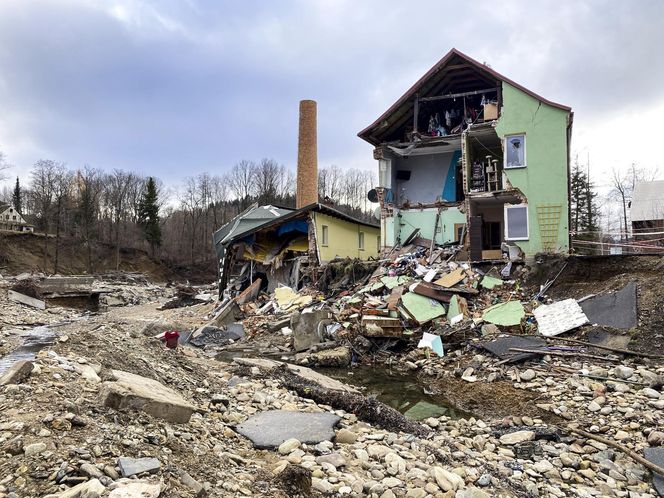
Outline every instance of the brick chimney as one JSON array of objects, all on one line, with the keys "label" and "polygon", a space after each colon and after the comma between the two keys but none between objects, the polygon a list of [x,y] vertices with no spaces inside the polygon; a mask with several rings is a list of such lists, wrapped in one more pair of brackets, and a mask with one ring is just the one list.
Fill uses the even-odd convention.
[{"label": "brick chimney", "polygon": [[299,128],[296,195],[296,206],[298,209],[313,203],[318,202],[318,182],[317,159],[317,105],[316,101],[310,100],[301,100],[299,108]]}]

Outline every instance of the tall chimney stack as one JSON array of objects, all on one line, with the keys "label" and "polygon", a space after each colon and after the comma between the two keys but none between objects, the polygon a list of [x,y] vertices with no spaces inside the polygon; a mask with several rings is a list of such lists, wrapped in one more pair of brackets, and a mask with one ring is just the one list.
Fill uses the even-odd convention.
[{"label": "tall chimney stack", "polygon": [[317,158],[317,105],[316,101],[310,100],[301,100],[299,108],[299,127],[297,173],[296,196],[296,207],[299,209],[313,203],[318,203],[318,181]]}]

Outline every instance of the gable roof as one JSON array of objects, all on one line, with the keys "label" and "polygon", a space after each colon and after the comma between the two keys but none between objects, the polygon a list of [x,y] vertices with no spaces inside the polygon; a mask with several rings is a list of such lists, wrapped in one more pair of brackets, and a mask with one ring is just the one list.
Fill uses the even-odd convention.
[{"label": "gable roof", "polygon": [[313,211],[338,218],[344,221],[374,228],[380,228],[379,224],[360,220],[329,206],[318,203],[313,203],[299,209],[279,208],[272,206],[260,206],[254,205],[218,230],[213,236],[215,247],[222,245],[227,245],[237,240],[242,239],[259,231],[278,226],[284,223],[304,216]]},{"label": "gable roof", "polygon": [[213,234],[213,240],[215,247],[219,244],[224,244],[239,237],[249,234],[255,229],[270,222],[280,218],[294,211],[294,209],[276,207],[269,205],[260,206],[254,204],[238,215],[229,222],[223,226]]},{"label": "gable roof", "polygon": [[571,107],[553,102],[522,86],[486,65],[479,62],[453,47],[445,56],[441,59],[377,119],[367,127],[358,133],[359,137],[374,145],[378,145],[382,142],[374,136],[374,135],[393,114],[397,114],[398,119],[411,112],[414,106],[414,98],[419,93],[433,92],[436,96],[443,92],[446,81],[454,81],[456,71],[461,76],[473,74],[478,78],[490,84],[494,82],[502,82],[507,83],[541,102],[564,111],[571,112]]},{"label": "gable roof", "polygon": [[632,221],[640,221],[659,220],[664,219],[664,180],[659,181],[643,182],[636,183],[634,189],[631,202],[630,217]]}]

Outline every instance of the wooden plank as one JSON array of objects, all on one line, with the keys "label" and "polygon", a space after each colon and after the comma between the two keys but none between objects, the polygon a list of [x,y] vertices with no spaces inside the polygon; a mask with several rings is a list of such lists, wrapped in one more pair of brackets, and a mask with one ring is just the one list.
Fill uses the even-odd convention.
[{"label": "wooden plank", "polygon": [[461,282],[465,277],[465,273],[463,268],[457,268],[457,269],[445,275],[432,283],[447,288],[452,287]]},{"label": "wooden plank", "polygon": [[8,296],[9,300],[39,309],[46,310],[46,304],[44,301],[22,294],[12,290],[8,290]]},{"label": "wooden plank", "polygon": [[416,294],[428,297],[444,303],[449,303],[453,294],[442,288],[423,282],[421,282],[411,290]]}]

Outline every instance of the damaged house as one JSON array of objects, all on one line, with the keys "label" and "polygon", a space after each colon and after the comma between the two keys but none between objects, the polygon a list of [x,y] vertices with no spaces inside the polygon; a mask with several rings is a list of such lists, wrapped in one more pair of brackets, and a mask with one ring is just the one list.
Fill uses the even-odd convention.
[{"label": "damaged house", "polygon": [[258,278],[262,279],[261,286],[271,291],[280,284],[299,289],[306,267],[323,265],[337,258],[355,258],[362,259],[377,258],[379,250],[380,230],[378,225],[356,219],[326,205],[314,203],[299,209],[277,208],[273,206],[253,206],[220,229],[214,235],[214,244],[220,262],[219,271],[219,288],[221,293],[231,281],[241,289]]},{"label": "damaged house", "polygon": [[235,292],[242,290],[260,277],[262,288],[272,291],[281,284],[296,289],[300,287],[304,277],[313,273],[307,270],[316,269],[337,258],[351,258],[364,259],[377,258],[380,247],[380,225],[354,218],[332,207],[318,202],[317,145],[316,122],[316,101],[305,100],[300,103],[300,115],[296,197],[296,209],[270,206],[253,205],[214,233],[213,241],[219,264],[219,295],[230,285]]},{"label": "damaged house", "polygon": [[374,157],[379,163],[379,185],[376,197],[380,203],[381,247],[387,248],[403,243],[418,228],[420,236],[432,239],[439,244],[462,241],[471,261],[502,259],[504,254],[513,259],[533,256],[539,252],[567,252],[569,248],[569,152],[573,114],[569,107],[549,101],[453,48],[383,114],[357,135],[374,146]]}]

